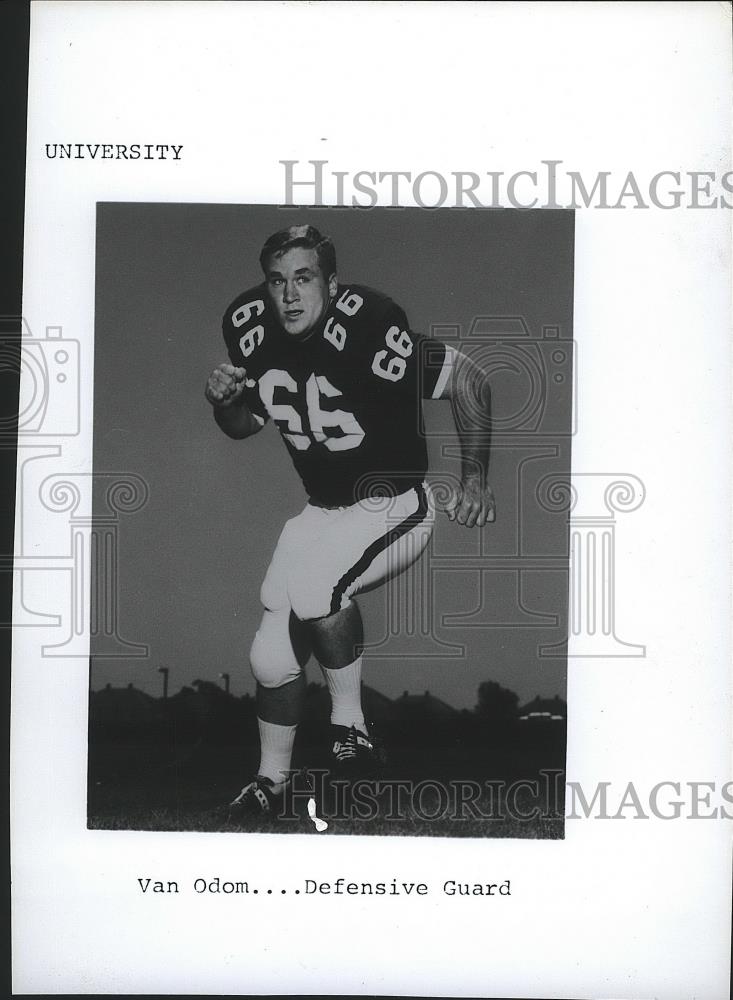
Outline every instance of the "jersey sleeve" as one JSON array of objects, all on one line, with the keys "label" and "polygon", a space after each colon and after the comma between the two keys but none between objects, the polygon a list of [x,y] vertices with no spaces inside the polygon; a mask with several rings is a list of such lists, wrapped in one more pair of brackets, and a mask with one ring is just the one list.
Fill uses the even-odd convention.
[{"label": "jersey sleeve", "polygon": [[368,362],[375,387],[394,386],[396,392],[404,392],[424,398],[440,398],[448,383],[452,366],[452,350],[441,341],[411,330],[404,310],[391,300],[387,300],[388,304],[375,319],[369,338],[370,346]]},{"label": "jersey sleeve", "polygon": [[243,367],[247,373],[243,395],[244,403],[262,425],[270,418],[262,402],[257,386],[256,378],[251,376],[256,375],[256,364],[253,366],[253,355],[257,347],[262,343],[264,331],[263,324],[259,319],[265,320],[265,308],[264,301],[259,288],[244,294],[228,307],[222,319],[222,330],[230,362],[236,367]]}]

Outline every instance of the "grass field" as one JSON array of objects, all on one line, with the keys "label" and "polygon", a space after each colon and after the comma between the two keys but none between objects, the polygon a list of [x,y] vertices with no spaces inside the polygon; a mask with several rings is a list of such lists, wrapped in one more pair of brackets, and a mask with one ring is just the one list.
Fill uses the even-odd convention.
[{"label": "grass field", "polygon": [[[379,781],[356,786],[353,795],[345,785],[333,785],[322,774],[323,758],[306,747],[295,764],[313,768],[318,815],[329,823],[326,832],[318,834],[306,810],[307,787],[296,782],[297,793],[286,819],[260,821],[248,829],[229,821],[227,805],[256,767],[255,749],[197,744],[175,748],[131,743],[104,743],[90,746],[88,810],[88,828],[116,830],[302,833],[317,835],[354,835],[554,839],[563,838],[562,791],[556,792],[560,779],[541,776],[542,769],[560,772],[564,769],[564,746],[524,746],[477,752],[454,746],[434,749],[427,761],[424,750],[396,749]],[[521,779],[530,783],[519,789],[512,784]]]}]

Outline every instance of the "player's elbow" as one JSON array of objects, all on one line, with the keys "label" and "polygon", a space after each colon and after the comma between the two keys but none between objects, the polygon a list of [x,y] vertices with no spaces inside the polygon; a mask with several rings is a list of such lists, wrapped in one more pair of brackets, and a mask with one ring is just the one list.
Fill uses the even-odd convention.
[{"label": "player's elbow", "polygon": [[218,427],[229,437],[235,440],[245,439],[260,431],[263,425],[253,416],[242,411],[231,408],[219,409],[214,408],[214,417]]}]

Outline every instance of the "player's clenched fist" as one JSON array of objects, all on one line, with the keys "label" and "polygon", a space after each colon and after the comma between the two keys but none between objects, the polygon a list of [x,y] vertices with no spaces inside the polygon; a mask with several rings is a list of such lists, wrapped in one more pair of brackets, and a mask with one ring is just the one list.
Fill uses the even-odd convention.
[{"label": "player's clenched fist", "polygon": [[445,506],[445,512],[451,521],[455,521],[470,528],[475,526],[482,527],[487,523],[495,522],[496,516],[496,506],[493,492],[490,486],[473,477],[467,477],[459,485],[451,490],[451,494]]},{"label": "player's clenched fist", "polygon": [[222,407],[230,406],[239,400],[244,390],[246,374],[244,368],[234,366],[230,364],[221,364],[214,369],[208,378],[205,391],[206,398],[212,405]]}]

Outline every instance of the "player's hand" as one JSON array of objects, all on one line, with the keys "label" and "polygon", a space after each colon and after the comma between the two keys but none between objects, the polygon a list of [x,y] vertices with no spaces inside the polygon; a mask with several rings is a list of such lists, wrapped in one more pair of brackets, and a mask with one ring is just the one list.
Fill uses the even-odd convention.
[{"label": "player's hand", "polygon": [[475,526],[482,527],[488,522],[494,522],[496,517],[496,505],[492,489],[488,484],[484,484],[479,478],[469,478],[462,481],[458,487],[454,488],[445,506],[445,512],[451,521],[455,521],[470,528]]},{"label": "player's hand", "polygon": [[206,398],[214,407],[228,407],[237,403],[244,391],[246,374],[244,368],[234,366],[230,364],[221,364],[212,371],[208,378],[205,391]]}]

